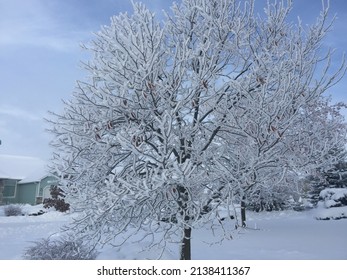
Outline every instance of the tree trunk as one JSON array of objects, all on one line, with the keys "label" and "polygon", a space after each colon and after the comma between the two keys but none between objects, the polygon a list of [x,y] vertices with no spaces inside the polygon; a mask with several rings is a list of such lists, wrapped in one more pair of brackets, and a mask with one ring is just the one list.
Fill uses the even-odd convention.
[{"label": "tree trunk", "polygon": [[243,197],[241,201],[241,225],[242,227],[246,227],[246,206],[245,197]]},{"label": "tree trunk", "polygon": [[181,250],[180,255],[180,260],[191,260],[191,231],[192,231],[191,227],[185,227],[184,232],[184,236],[182,242]]}]

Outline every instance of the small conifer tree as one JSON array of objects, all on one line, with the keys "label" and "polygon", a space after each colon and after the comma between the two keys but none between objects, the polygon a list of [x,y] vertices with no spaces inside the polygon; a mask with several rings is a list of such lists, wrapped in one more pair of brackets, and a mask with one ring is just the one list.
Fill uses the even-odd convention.
[{"label": "small conifer tree", "polygon": [[49,208],[54,207],[57,211],[64,212],[68,211],[70,208],[70,204],[65,202],[64,197],[65,199],[65,196],[62,190],[62,189],[57,186],[52,186],[50,190],[51,198],[46,198],[43,203],[44,204],[44,208]]}]

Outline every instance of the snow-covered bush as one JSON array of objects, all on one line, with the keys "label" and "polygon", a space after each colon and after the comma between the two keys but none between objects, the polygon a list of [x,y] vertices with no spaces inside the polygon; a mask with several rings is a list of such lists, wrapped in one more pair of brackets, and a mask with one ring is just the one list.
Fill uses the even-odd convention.
[{"label": "snow-covered bush", "polygon": [[325,207],[327,208],[336,207],[347,206],[347,189],[345,188],[328,188],[323,190],[322,190],[320,194],[320,198],[323,202]]},{"label": "snow-covered bush", "polygon": [[336,220],[338,219],[347,218],[347,188],[328,188],[321,191],[320,196],[321,201],[319,201],[317,205],[318,211],[316,218],[320,220],[328,220],[332,219]]},{"label": "snow-covered bush", "polygon": [[258,201],[254,201],[250,202],[247,206],[247,209],[253,211],[257,212],[266,211],[270,212],[273,211],[277,211],[284,210],[288,208],[285,201],[283,200],[271,199],[271,197],[268,199],[261,199]]},{"label": "snow-covered bush", "polygon": [[321,192],[324,196],[328,194],[326,189],[330,188],[337,189],[347,188],[347,161],[340,161],[327,171],[318,172],[315,176],[310,176],[306,178],[309,187],[306,196],[310,200],[312,204],[316,206],[318,202],[325,199],[321,197]]},{"label": "snow-covered bush", "polygon": [[4,212],[5,216],[18,216],[22,215],[22,207],[20,205],[16,205],[13,204],[9,205],[4,208]]},{"label": "snow-covered bush", "polygon": [[27,248],[24,253],[23,258],[29,260],[93,260],[98,256],[98,252],[93,249],[86,246],[82,241],[78,240],[74,240],[70,238],[62,238],[58,240],[53,240],[48,238],[44,238],[38,241],[35,241],[33,246]]},{"label": "snow-covered bush", "polygon": [[320,203],[319,203],[317,208],[316,219],[321,220],[338,220],[342,219],[347,218],[347,206],[342,207],[338,207],[326,208],[320,206]]}]

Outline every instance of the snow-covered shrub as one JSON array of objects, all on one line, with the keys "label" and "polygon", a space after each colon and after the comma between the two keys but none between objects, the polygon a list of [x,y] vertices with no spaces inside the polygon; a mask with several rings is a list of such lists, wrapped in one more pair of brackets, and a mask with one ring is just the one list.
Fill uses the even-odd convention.
[{"label": "snow-covered shrub", "polygon": [[321,201],[326,199],[321,197],[321,193],[324,196],[331,192],[331,191],[326,190],[330,188],[335,189],[342,189],[347,187],[347,162],[341,161],[333,166],[332,168],[327,171],[323,171],[319,172],[314,176],[309,176],[305,178],[308,188],[306,193],[306,197],[310,200],[315,207]]},{"label": "snow-covered shrub", "polygon": [[267,188],[260,188],[255,192],[252,193],[248,198],[247,209],[253,211],[257,212],[266,211],[270,212],[273,211],[281,211],[291,209],[298,204],[298,201],[294,200],[294,192],[290,187],[284,188],[280,185],[274,186]]},{"label": "snow-covered shrub", "polygon": [[327,208],[321,207],[320,203],[318,203],[317,211],[315,217],[316,215],[316,219],[321,220],[338,220],[342,219],[347,218],[347,206],[341,207],[337,207]]},{"label": "snow-covered shrub", "polygon": [[309,199],[300,197],[298,201],[294,201],[292,204],[292,209],[295,211],[304,211],[313,209],[315,206]]},{"label": "snow-covered shrub", "polygon": [[347,204],[347,189],[345,188],[329,188],[322,190],[320,194],[320,199],[324,202],[324,206],[327,208],[336,207],[346,206]]},{"label": "snow-covered shrub", "polygon": [[253,211],[257,212],[266,211],[270,212],[273,211],[280,211],[286,209],[286,207],[285,202],[281,201],[273,200],[262,200],[258,201],[252,202],[247,205],[247,209]]},{"label": "snow-covered shrub", "polygon": [[87,247],[81,240],[74,240],[70,238],[62,238],[58,240],[54,240],[47,238],[42,239],[34,242],[34,245],[26,249],[23,255],[24,259],[31,260],[95,260],[98,254],[95,249]]},{"label": "snow-covered shrub", "polygon": [[13,204],[9,205],[4,208],[4,212],[5,216],[18,216],[22,215],[22,207],[20,205],[16,205]]},{"label": "snow-covered shrub", "polygon": [[320,196],[320,200],[317,205],[318,211],[316,218],[320,220],[328,220],[333,219],[337,220],[338,219],[347,218],[347,188],[328,188],[321,191]]}]

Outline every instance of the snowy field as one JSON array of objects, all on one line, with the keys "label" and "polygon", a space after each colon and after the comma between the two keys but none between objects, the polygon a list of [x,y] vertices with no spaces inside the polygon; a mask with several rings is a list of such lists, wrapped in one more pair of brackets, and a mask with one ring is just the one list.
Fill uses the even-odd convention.
[{"label": "snowy field", "polygon": [[[193,230],[192,249],[192,258],[196,260],[200,259],[271,260],[347,260],[347,219],[335,220],[319,220],[315,219],[318,209],[304,212],[297,212],[291,211],[254,213],[248,212],[248,228],[232,232],[232,239],[210,245],[214,238],[210,229]],[[72,214],[63,214],[55,211],[51,211],[40,216],[26,216],[6,217],[3,212],[3,207],[0,207],[0,260],[21,260],[24,249],[31,245],[31,242],[58,232],[60,227],[69,222]],[[97,257],[101,260],[124,259],[142,259],[153,258],[155,252],[146,252],[138,253],[140,244],[127,243],[118,251],[110,247],[104,248]],[[178,259],[178,245],[173,243],[163,255],[163,259]],[[39,208],[26,206],[23,211],[27,213],[39,210]]]}]

